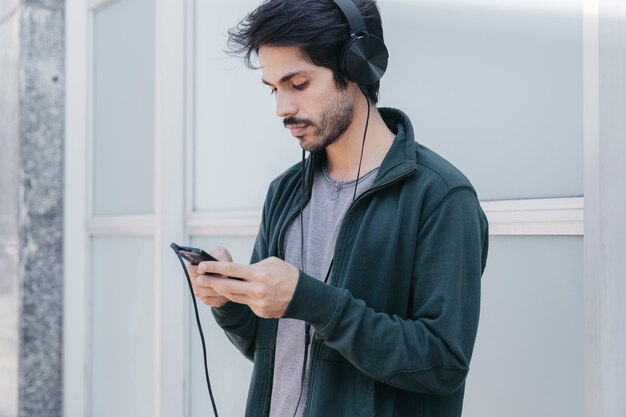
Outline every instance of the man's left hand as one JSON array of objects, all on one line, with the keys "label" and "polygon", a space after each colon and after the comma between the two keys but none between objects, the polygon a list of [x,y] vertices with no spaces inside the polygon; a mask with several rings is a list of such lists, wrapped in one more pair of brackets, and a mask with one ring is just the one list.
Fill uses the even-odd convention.
[{"label": "man's left hand", "polygon": [[[234,302],[248,305],[258,317],[267,318],[278,318],[282,317],[293,296],[299,277],[299,270],[292,265],[276,257],[271,257],[251,265],[243,265],[230,262],[201,262],[198,266],[198,273],[203,274],[207,273],[227,276],[232,278],[224,278],[204,275],[198,285],[209,287]],[[243,280],[232,279],[237,277]]]}]

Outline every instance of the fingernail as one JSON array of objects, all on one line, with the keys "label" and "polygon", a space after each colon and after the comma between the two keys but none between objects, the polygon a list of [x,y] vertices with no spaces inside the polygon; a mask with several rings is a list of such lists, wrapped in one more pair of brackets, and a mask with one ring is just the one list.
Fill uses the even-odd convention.
[{"label": "fingernail", "polygon": [[206,279],[202,276],[197,276],[196,278],[196,282],[199,284],[204,284],[204,280]]}]

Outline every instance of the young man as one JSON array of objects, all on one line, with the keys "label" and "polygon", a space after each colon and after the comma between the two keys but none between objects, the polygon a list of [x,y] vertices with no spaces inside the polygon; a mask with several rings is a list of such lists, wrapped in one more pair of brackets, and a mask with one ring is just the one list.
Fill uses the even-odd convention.
[{"label": "young man", "polygon": [[[460,417],[464,388],[478,324],[481,276],[486,264],[488,245],[488,224],[472,185],[464,175],[436,153],[415,142],[410,121],[400,110],[375,107],[379,82],[360,86],[350,79],[339,61],[343,45],[351,36],[351,23],[333,0],[267,0],[230,32],[231,47],[245,55],[248,65],[253,54],[258,56],[263,81],[276,97],[276,114],[311,157],[284,172],[270,184],[250,265],[234,264],[225,248],[216,248],[211,253],[223,262],[205,262],[189,268],[197,297],[213,308],[215,318],[237,348],[254,363],[246,416],[288,417],[295,415],[334,417],[347,416],[414,416]],[[382,39],[382,26],[375,1],[355,0],[369,33]]]}]

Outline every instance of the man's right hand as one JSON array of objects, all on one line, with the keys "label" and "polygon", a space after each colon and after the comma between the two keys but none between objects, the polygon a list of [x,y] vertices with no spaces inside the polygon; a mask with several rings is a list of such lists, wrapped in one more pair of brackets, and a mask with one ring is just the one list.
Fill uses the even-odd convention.
[{"label": "man's right hand", "polygon": [[[208,280],[203,280],[203,274],[198,274],[196,265],[187,264],[187,269],[195,296],[204,304],[213,307],[220,307],[230,300],[214,291],[208,283]],[[229,252],[223,247],[218,246],[209,252],[210,255],[222,262],[232,262],[232,258]],[[230,278],[219,275],[211,275],[216,277],[220,277],[224,279],[228,279]]]}]

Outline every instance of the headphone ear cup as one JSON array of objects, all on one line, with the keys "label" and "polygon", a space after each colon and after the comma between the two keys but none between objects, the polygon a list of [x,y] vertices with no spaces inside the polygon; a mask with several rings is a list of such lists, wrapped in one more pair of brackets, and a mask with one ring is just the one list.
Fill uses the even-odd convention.
[{"label": "headphone ear cup", "polygon": [[372,85],[381,79],[385,72],[387,67],[389,54],[383,41],[373,34],[357,35],[353,34],[343,47],[340,57],[340,64],[347,77],[359,85]]}]

